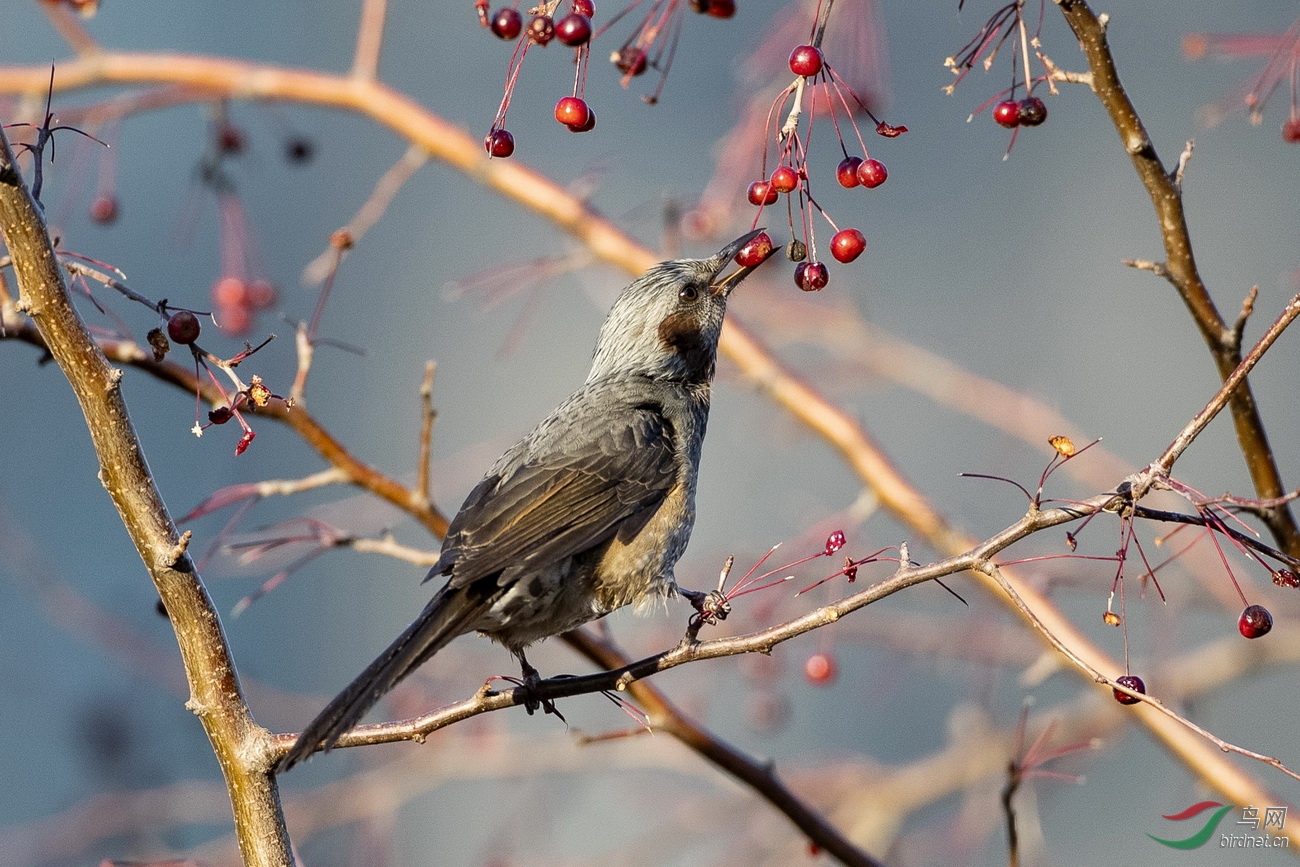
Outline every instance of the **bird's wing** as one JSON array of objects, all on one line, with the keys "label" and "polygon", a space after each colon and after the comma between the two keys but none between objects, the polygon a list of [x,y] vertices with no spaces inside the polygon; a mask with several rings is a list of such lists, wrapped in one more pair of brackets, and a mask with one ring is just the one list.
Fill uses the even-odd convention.
[{"label": "bird's wing", "polygon": [[596,401],[605,411],[598,413],[571,412],[562,407],[553,418],[508,454],[499,467],[473,490],[449,528],[442,556],[428,577],[451,573],[453,588],[496,574],[502,583],[538,564],[550,563],[583,552],[609,539],[626,519],[642,511],[648,517],[676,482],[674,430],[660,407],[652,402],[636,405]]}]

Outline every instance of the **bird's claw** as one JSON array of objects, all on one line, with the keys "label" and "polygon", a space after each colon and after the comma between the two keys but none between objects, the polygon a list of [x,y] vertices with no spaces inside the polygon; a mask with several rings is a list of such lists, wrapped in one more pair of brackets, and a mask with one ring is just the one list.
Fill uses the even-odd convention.
[{"label": "bird's claw", "polygon": [[521,663],[522,677],[520,688],[522,693],[523,705],[527,713],[531,716],[540,708],[544,713],[554,715],[567,725],[567,719],[560,713],[551,699],[537,696],[537,690],[542,682],[539,672],[525,661]]},{"label": "bird's claw", "polygon": [[679,593],[690,602],[697,612],[695,616],[699,623],[713,625],[726,619],[732,609],[726,595],[719,591],[711,591],[707,592],[679,589]]}]

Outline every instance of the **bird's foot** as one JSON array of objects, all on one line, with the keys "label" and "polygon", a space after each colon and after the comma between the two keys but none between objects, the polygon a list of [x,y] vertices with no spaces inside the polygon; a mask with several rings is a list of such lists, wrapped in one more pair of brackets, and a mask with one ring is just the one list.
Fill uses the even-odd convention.
[{"label": "bird's foot", "polygon": [[723,592],[719,591],[702,592],[678,588],[678,593],[690,602],[696,611],[695,619],[699,620],[701,624],[713,625],[726,619],[731,610],[729,600]]},{"label": "bird's foot", "polygon": [[525,710],[531,716],[540,708],[544,713],[554,715],[567,725],[567,721],[555,706],[551,699],[537,696],[537,690],[542,682],[539,672],[526,661],[521,658],[522,681],[520,683]]}]

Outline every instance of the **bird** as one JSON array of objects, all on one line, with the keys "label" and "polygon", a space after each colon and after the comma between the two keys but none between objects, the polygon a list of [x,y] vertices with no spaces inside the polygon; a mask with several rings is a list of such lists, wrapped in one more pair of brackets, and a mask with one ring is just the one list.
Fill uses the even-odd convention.
[{"label": "bird", "polygon": [[413,623],[313,719],[277,763],[277,772],[286,771],[319,750],[328,750],[395,685],[459,635],[477,631],[505,646],[520,662],[526,686],[539,680],[525,656],[525,648],[630,604],[680,594],[699,606],[705,594],[677,588],[674,567],[686,548],[695,520],[695,489],[721,330],[730,292],[771,254],[770,243],[725,279],[721,275],[739,251],[764,232],[759,228],[732,241],[708,259],[675,259],[652,266],[620,293],[601,328],[584,384],[495,462],[449,523],[440,554],[424,580],[447,579]]}]

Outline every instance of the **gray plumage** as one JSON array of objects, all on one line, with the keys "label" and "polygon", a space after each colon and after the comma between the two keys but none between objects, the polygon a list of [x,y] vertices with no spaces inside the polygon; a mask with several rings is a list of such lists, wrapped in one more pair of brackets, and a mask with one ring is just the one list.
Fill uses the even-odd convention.
[{"label": "gray plumage", "polygon": [[693,525],[697,469],[706,425],[718,342],[729,293],[753,268],[742,268],[721,282],[719,275],[742,246],[759,233],[751,232],[705,260],[672,260],[652,267],[623,291],[603,324],[586,382],[496,462],[470,494],[449,526],[440,557],[425,579],[448,578],[412,625],[312,721],[277,766],[283,772],[319,749],[327,750],[397,683],[458,635],[477,630],[507,647],[531,673],[523,652],[530,643],[567,631],[631,603],[676,592],[674,566],[685,550]]}]

